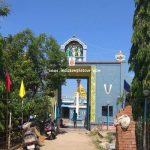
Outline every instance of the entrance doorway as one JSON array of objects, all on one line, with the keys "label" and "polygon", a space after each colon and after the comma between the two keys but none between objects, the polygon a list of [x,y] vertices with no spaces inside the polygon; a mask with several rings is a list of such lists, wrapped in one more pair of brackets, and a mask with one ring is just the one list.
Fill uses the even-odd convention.
[{"label": "entrance doorway", "polygon": [[67,107],[63,107],[62,110],[62,118],[69,119],[69,108]]},{"label": "entrance doorway", "polygon": [[89,128],[89,121],[90,119],[89,114],[90,110],[89,103],[89,82],[88,84],[89,79],[87,78],[80,77],[76,77],[74,78],[69,78],[66,80],[66,84],[61,86],[61,96],[60,113],[60,117],[63,121],[64,128],[65,127],[70,127],[68,128],[74,127],[73,116],[73,115],[74,110],[77,114],[77,127],[80,128]]}]

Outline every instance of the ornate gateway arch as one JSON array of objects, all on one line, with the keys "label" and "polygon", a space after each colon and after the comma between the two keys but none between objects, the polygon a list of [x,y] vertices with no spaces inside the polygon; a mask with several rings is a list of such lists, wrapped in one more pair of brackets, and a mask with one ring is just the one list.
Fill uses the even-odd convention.
[{"label": "ornate gateway arch", "polygon": [[[87,93],[87,101],[88,129],[89,129],[93,126],[100,123],[103,123],[111,125],[112,124],[116,114],[120,107],[120,105],[117,105],[118,96],[122,95],[123,89],[124,77],[124,67],[125,61],[118,61],[116,60],[108,62],[95,61],[91,62],[87,61],[86,56],[87,58],[87,45],[79,39],[74,36],[73,37],[69,39],[62,45],[61,46],[61,50],[66,52],[68,59],[74,60],[74,64],[67,69],[68,74],[68,78],[83,79],[83,78],[87,79],[88,83]],[[61,89],[60,87],[59,92],[58,102],[60,106],[61,104]],[[61,110],[61,105],[60,108]]]}]

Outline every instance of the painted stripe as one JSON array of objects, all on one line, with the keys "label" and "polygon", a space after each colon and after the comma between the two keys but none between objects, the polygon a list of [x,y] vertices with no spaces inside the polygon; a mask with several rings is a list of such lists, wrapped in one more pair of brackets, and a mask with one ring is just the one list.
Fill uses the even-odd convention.
[{"label": "painted stripe", "polygon": [[91,96],[91,110],[90,117],[91,119],[90,120],[91,122],[95,122],[95,107],[96,93],[96,71],[93,70],[96,70],[96,66],[91,66],[91,90],[90,88],[91,92],[90,90],[91,94],[90,92]]}]

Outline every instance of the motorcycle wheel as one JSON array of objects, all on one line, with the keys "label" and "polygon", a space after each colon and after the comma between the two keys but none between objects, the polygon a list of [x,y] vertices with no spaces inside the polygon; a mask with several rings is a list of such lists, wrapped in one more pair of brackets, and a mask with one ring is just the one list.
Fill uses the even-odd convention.
[{"label": "motorcycle wheel", "polygon": [[52,139],[55,139],[56,137],[55,133],[52,133]]},{"label": "motorcycle wheel", "polygon": [[55,139],[54,135],[52,133],[49,137],[49,140],[51,140]]},{"label": "motorcycle wheel", "polygon": [[40,150],[40,148],[38,144],[35,149],[36,150]]},{"label": "motorcycle wheel", "polygon": [[52,134],[50,135],[49,135],[48,139],[51,140],[53,140]]}]

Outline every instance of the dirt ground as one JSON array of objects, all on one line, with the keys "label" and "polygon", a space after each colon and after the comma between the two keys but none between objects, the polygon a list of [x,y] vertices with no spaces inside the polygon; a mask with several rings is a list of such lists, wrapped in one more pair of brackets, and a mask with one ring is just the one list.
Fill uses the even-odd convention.
[{"label": "dirt ground", "polygon": [[41,150],[97,150],[95,146],[92,142],[92,141],[91,137],[88,136],[87,131],[88,130],[82,129],[66,129],[64,130],[63,128],[63,132],[60,134],[56,136],[58,137],[54,140],[45,140],[44,144],[45,145],[41,147]]}]

